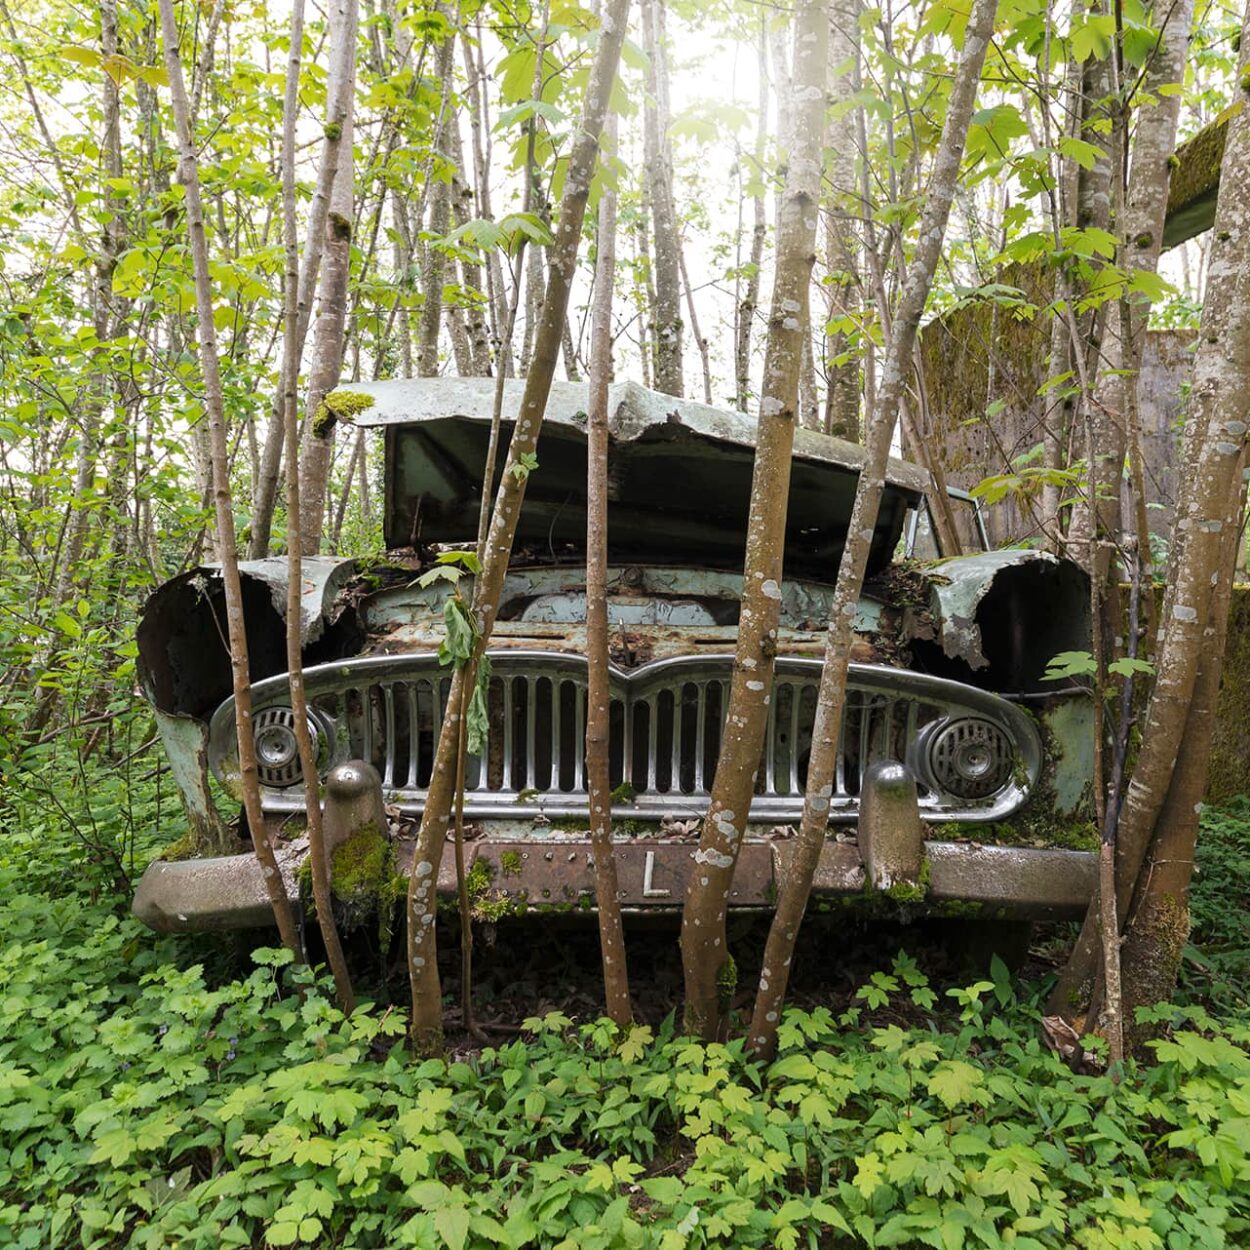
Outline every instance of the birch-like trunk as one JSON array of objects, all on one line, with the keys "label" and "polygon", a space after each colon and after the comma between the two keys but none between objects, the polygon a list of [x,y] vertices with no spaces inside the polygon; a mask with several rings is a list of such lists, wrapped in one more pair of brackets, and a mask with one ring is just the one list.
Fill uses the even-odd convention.
[{"label": "birch-like trunk", "polygon": [[[849,207],[855,196],[855,162],[854,119],[849,102],[855,91],[855,68],[859,54],[858,0],[831,0],[830,27],[831,104],[842,106],[841,115],[833,117],[829,126],[829,175],[830,192],[826,209],[826,262],[829,273],[827,319],[830,324],[857,315],[861,304],[858,276],[858,244]],[[860,420],[861,387],[858,361],[837,362],[850,351],[850,337],[845,329],[834,329],[825,335],[827,382],[824,424],[827,433],[855,442],[861,439]]]},{"label": "birch-like trunk", "polygon": [[748,523],[736,653],[718,763],[684,907],[681,936],[686,997],[686,1030],[712,1040],[720,1031],[732,964],[727,946],[726,919],[728,900],[764,745],[779,624],[786,516],[803,344],[807,331],[811,272],[814,263],[826,97],[828,15],[819,0],[804,0],[795,8],[796,49],[795,126],[778,226],[777,260],[767,340]]},{"label": "birch-like trunk", "polygon": [[[355,54],[358,19],[358,0],[336,0],[331,9],[331,45],[335,73],[341,77],[340,109],[330,124],[339,128],[340,142],[325,231],[318,308],[311,355],[302,444],[299,454],[298,488],[303,498],[302,554],[318,555],[323,533],[328,482],[335,425],[332,420],[321,420],[324,397],[335,389],[341,376],[345,338],[354,210],[354,132]],[[283,369],[294,368],[298,374],[298,354],[286,354]],[[288,511],[293,472],[288,468]],[[288,443],[287,466],[296,465]],[[288,552],[294,551],[294,540],[288,536]],[[296,324],[294,346],[301,345]]]},{"label": "birch-like trunk", "polygon": [[[1161,93],[1161,89],[1183,83],[1194,0],[1177,0],[1173,5],[1156,7],[1155,16],[1164,22],[1160,41],[1148,65],[1138,93],[1150,102],[1141,106],[1135,121],[1127,184],[1121,190],[1118,264],[1128,272],[1157,272],[1167,205],[1171,157],[1175,148],[1181,98],[1177,90]],[[1140,367],[1151,303],[1148,296],[1135,293],[1108,305],[1105,362],[1098,375],[1093,409],[1106,417],[1097,423],[1095,453],[1099,462],[1099,479],[1107,488],[1099,498],[1094,523],[1083,504],[1078,504],[1072,523],[1073,532],[1086,538],[1102,536],[1115,543],[1123,530],[1120,488],[1128,446],[1136,441],[1142,389]],[[1138,535],[1142,557],[1149,559],[1149,541],[1144,533]]]},{"label": "birch-like trunk", "polygon": [[756,139],[751,162],[751,178],[755,185],[755,192],[752,197],[752,231],[745,290],[735,309],[735,355],[736,409],[747,411],[750,401],[750,348],[760,289],[760,277],[767,226],[764,190],[764,163],[766,146],[768,106],[767,46],[765,28],[765,18],[761,17],[758,50],[759,94]]},{"label": "birch-like trunk", "polygon": [[[314,902],[317,919],[335,984],[338,1002],[347,1015],[355,1009],[354,995],[333,912],[329,861],[324,840],[319,771],[309,724],[303,673],[301,629],[303,522],[300,474],[291,473],[287,486],[288,572],[286,616],[286,646],[293,724],[302,772]],[[294,0],[284,106],[284,121],[281,157],[285,270],[283,345],[285,452],[288,465],[297,463],[299,444],[298,392],[298,294],[299,250],[296,215],[295,137],[305,0]]]},{"label": "birch-like trunk", "polygon": [[[443,305],[442,292],[447,257],[439,244],[450,229],[451,184],[441,170],[434,170],[432,163],[430,175],[433,179],[429,197],[428,239],[425,243],[421,258],[421,275],[422,304],[419,318],[416,363],[418,377],[436,377],[439,369],[438,350]],[[439,46],[435,57],[435,78],[441,85],[441,96],[435,128],[434,162],[449,161],[449,130],[454,121],[452,68],[454,61],[455,34],[450,32]]]},{"label": "birch-like trunk", "polygon": [[642,0],[644,44],[648,59],[647,94],[644,110],[644,155],[652,211],[654,254],[653,276],[655,289],[652,317],[654,357],[654,385],[657,390],[679,397],[684,394],[681,300],[681,241],[673,192],[672,151],[669,136],[668,72],[664,33],[664,0]]},{"label": "birch-like trunk", "polygon": [[[475,581],[473,607],[478,635],[469,669],[475,668],[490,639],[524,497],[527,459],[534,455],[551,384],[555,374],[585,212],[598,152],[598,142],[625,35],[629,0],[611,0],[604,8],[601,33],[585,94],[583,110],[570,157],[541,316],[533,344],[533,354],[486,541],[482,570]],[[454,675],[415,851],[407,905],[409,974],[412,994],[411,1039],[418,1054],[436,1054],[442,1047],[441,991],[436,958],[436,883],[454,795],[464,668]]]},{"label": "birch-like trunk", "polygon": [[[1244,278],[1250,263],[1250,117],[1244,109],[1230,119],[1212,239],[1212,249],[1187,417],[1189,433],[1176,516],[1175,546],[1160,626],[1155,683],[1142,728],[1140,752],[1124,797],[1117,833],[1117,906],[1122,921],[1130,900],[1141,887],[1142,868],[1152,842],[1165,836],[1163,814],[1176,771],[1201,744],[1187,732],[1200,667],[1222,625],[1213,609],[1221,583],[1233,573],[1220,562],[1233,499],[1240,503],[1247,428],[1246,395],[1250,390],[1250,284]],[[1052,1009],[1070,1016],[1092,996],[1098,963],[1098,897],[1094,898],[1077,943],[1052,996]],[[1250,7],[1243,23],[1239,75],[1250,73]],[[1125,998],[1133,998],[1134,986],[1125,978]]]},{"label": "birch-like trunk", "polygon": [[[607,1015],[623,1028],[632,1020],[627,965],[612,835],[609,763],[610,729],[609,636],[607,585],[608,521],[608,391],[612,370],[612,313],[617,205],[615,190],[605,185],[598,208],[595,290],[592,311],[587,457],[587,538],[586,615],[588,676],[585,759],[592,847],[594,855],[597,908]],[[609,145],[615,144],[615,118],[609,118],[606,136]]]},{"label": "birch-like trunk", "polygon": [[236,718],[240,780],[244,808],[255,851],[282,940],[297,960],[303,958],[299,937],[261,807],[251,708],[252,702],[242,591],[237,556],[228,463],[229,456],[214,315],[212,284],[196,154],[178,46],[178,30],[173,0],[158,0],[179,150],[179,180],[185,189],[185,209],[194,277],[198,337],[204,386],[204,405],[209,421],[213,466],[213,495],[221,559]]},{"label": "birch-like trunk", "polygon": [[[1229,611],[1244,513],[1240,490],[1235,492],[1225,519],[1218,583],[1213,594],[1206,641],[1199,658],[1195,683],[1182,740],[1182,746],[1136,887],[1128,903],[1120,955],[1125,990],[1124,1027],[1130,1047],[1144,1040],[1144,1031],[1135,1025],[1135,1008],[1169,1000],[1174,990],[1190,928],[1189,895],[1203,799],[1206,789],[1214,725],[1227,638]],[[1102,998],[1110,997],[1103,986]],[[1243,445],[1242,467],[1246,459]]]},{"label": "birch-like trunk", "polygon": [[[330,211],[330,201],[336,178],[344,130],[342,122],[354,85],[354,34],[351,46],[339,45],[331,51],[321,159],[306,226],[306,241],[299,275],[297,340],[301,357],[311,319]],[[256,496],[252,502],[252,522],[248,553],[250,558],[259,559],[268,556],[285,433],[283,399],[286,389],[286,378],[280,378],[261,455]],[[354,13],[357,0],[351,0]]]},{"label": "birch-like trunk", "polygon": [[865,445],[866,457],[860,475],[832,603],[816,710],[803,815],[798,836],[793,843],[785,883],[767,941],[749,1037],[749,1048],[762,1055],[772,1055],[795,943],[826,837],[847,687],[847,678],[855,616],[883,491],[890,448],[906,383],[911,370],[913,346],[941,251],[984,60],[993,31],[996,0],[975,0],[969,22],[917,235],[915,251],[893,320],[889,345],[882,366],[876,409],[872,412]]}]

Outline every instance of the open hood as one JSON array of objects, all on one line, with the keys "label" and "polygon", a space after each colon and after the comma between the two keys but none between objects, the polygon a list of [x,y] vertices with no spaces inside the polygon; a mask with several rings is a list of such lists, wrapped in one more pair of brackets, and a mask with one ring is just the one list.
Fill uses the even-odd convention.
[{"label": "open hood", "polygon": [[[609,550],[613,561],[740,567],[744,550],[757,424],[753,417],[665,396],[627,382],[609,388]],[[472,541],[476,534],[495,383],[490,379],[446,378],[355,384],[342,389],[373,401],[356,413],[355,424],[386,429],[386,541],[388,548]],[[539,561],[579,558],[585,546],[587,384],[554,383],[538,444],[538,466],[528,480],[516,542],[517,552]],[[797,431],[791,476],[786,541],[786,573],[829,581],[836,575],[864,453],[858,446],[807,431]],[[868,570],[883,568],[893,557],[908,506],[920,498],[928,483],[924,471],[903,461],[891,461]],[[524,382],[506,383],[503,430],[495,486],[501,476]]]}]

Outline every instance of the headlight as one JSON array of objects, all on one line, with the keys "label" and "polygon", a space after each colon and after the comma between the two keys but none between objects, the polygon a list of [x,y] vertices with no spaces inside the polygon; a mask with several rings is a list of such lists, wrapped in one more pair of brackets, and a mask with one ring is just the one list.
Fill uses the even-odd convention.
[{"label": "headlight", "polygon": [[[291,708],[282,706],[270,706],[256,713],[253,720],[256,753],[259,778],[262,785],[279,788],[288,787],[301,780],[302,776],[296,736],[293,728],[295,717]],[[310,717],[308,726],[313,745],[314,757],[320,754],[319,730]]]},{"label": "headlight", "polygon": [[938,726],[928,739],[926,752],[928,771],[936,784],[950,794],[963,799],[984,799],[996,793],[1009,781],[1015,761],[1015,750],[1011,739],[1003,729],[991,721],[971,717],[952,720]]}]

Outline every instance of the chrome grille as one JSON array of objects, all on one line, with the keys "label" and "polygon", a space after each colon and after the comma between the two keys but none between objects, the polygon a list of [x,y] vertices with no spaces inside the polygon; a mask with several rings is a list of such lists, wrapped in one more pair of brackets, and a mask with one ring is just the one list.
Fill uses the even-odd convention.
[{"label": "chrome grille", "polygon": [[[493,652],[486,749],[466,761],[466,812],[473,817],[584,817],[588,806],[584,762],[586,666],[581,658],[557,652]],[[617,804],[618,815],[638,818],[693,817],[705,810],[720,748],[733,658],[700,656],[658,661],[630,672],[611,670],[610,785],[632,789],[633,800]],[[449,699],[451,676],[431,655],[368,658],[307,669],[304,681],[316,720],[333,728],[325,766],[350,758],[366,758],[378,768],[389,800],[410,811],[420,811],[429,785],[437,739]],[[863,772],[877,758],[909,759],[924,730],[960,713],[987,717],[1016,748],[1030,778],[1036,778],[1041,748],[1029,719],[1004,700],[958,683],[880,666],[853,665],[841,733],[831,819],[854,820]],[[801,812],[820,673],[820,661],[791,658],[778,660],[763,755],[751,811],[753,821],[795,820]],[[1013,778],[996,794],[978,802],[933,783],[922,787],[921,804],[935,818],[998,818],[1022,803],[1028,787]],[[257,683],[253,693],[258,707],[280,705],[288,695],[285,677]],[[234,728],[229,702],[215,716],[210,740],[226,755]],[[296,800],[274,789],[265,796],[268,807],[283,808]]]}]

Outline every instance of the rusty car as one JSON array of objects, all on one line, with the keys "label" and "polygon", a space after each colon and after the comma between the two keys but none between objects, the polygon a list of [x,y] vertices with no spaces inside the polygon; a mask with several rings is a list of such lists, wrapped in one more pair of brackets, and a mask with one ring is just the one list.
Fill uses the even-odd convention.
[{"label": "rusty car", "polygon": [[[827,843],[813,889],[817,907],[890,903],[939,914],[1032,918],[1080,915],[1094,886],[1091,804],[1092,712],[1088,689],[1045,679],[1051,656],[1089,646],[1088,582],[1077,565],[1036,549],[987,550],[975,500],[952,491],[961,551],[940,550],[933,521],[934,485],[926,469],[892,459],[862,595]],[[625,381],[610,389],[609,548],[612,815],[622,906],[628,913],[678,909],[716,768],[733,660],[756,426],[748,415],[659,394]],[[444,378],[351,385],[351,420],[384,438],[385,554],[366,559],[305,558],[299,620],[310,721],[327,806],[365,785],[374,795],[399,874],[410,859],[451,680],[438,658],[447,585],[419,579],[438,552],[474,543],[495,388],[493,380]],[[556,382],[552,389],[493,635],[486,743],[467,763],[465,813],[475,905],[491,916],[594,907],[585,764],[586,385]],[[156,930],[226,929],[270,924],[269,902],[239,806],[236,734],[220,574],[210,565],[186,572],[153,593],[139,627],[140,671],[186,812],[189,833],[144,872],[133,911]],[[802,804],[825,626],[863,455],[858,445],[799,429],[793,454],[775,678],[765,742],[731,903],[741,909],[770,909],[781,887]],[[273,558],[242,564],[263,807],[291,900],[300,899],[304,798],[285,661],[286,559]],[[438,880],[440,893],[455,898],[455,866],[449,845]],[[522,383],[507,383],[504,412],[516,412]]]}]

